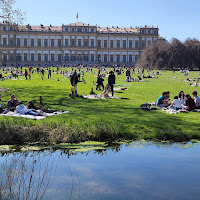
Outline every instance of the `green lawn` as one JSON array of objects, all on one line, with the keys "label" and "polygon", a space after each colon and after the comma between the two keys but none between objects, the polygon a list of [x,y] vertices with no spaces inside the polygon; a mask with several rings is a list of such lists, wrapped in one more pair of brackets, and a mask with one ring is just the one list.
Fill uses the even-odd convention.
[{"label": "green lawn", "polygon": [[[14,143],[14,140],[18,142],[39,142],[43,141],[54,142],[77,142],[85,140],[95,140],[146,139],[170,140],[179,141],[186,141],[192,139],[200,139],[200,113],[181,113],[174,115],[168,114],[159,110],[151,111],[141,111],[139,106],[143,103],[156,101],[163,91],[170,90],[171,100],[181,90],[192,95],[192,91],[195,90],[200,94],[200,87],[191,87],[189,83],[185,82],[186,76],[181,76],[181,73],[177,72],[165,71],[162,75],[158,75],[156,79],[146,79],[150,82],[130,82],[131,86],[127,86],[128,90],[116,92],[115,96],[127,98],[125,99],[87,100],[89,99],[77,98],[73,99],[69,97],[70,91],[70,81],[59,74],[53,74],[51,79],[47,79],[47,71],[44,80],[36,73],[31,76],[31,80],[25,80],[25,77],[20,77],[21,80],[10,80],[0,81],[0,87],[10,89],[9,91],[1,93],[5,106],[12,92],[21,100],[25,102],[32,99],[36,104],[39,104],[39,96],[43,96],[44,107],[56,110],[67,110],[71,113],[51,117],[37,121],[19,118],[6,117],[0,116],[0,139],[1,143]],[[95,74],[85,73],[85,77],[86,83],[78,83],[78,94],[89,94],[94,81],[96,81],[97,69]],[[127,84],[125,81],[125,73],[116,77],[116,84]],[[197,72],[190,72],[189,75],[192,78],[200,77]],[[168,76],[175,76],[178,78],[168,78]],[[136,72],[132,77],[138,77]],[[106,77],[104,83],[108,83]],[[30,137],[29,133],[33,134]]]}]

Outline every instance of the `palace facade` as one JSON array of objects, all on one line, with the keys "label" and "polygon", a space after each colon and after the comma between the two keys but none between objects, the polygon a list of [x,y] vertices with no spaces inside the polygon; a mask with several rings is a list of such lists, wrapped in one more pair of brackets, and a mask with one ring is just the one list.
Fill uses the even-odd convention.
[{"label": "palace facade", "polygon": [[66,25],[62,24],[62,26],[32,26],[28,25],[24,26],[16,26],[5,22],[0,24],[0,65],[9,66],[17,66],[21,65],[25,66],[29,65],[40,66],[61,65],[80,64],[120,65],[127,65],[134,66],[145,47],[147,47],[150,43],[158,40],[158,28],[151,26],[123,28],[117,27],[103,27],[95,26],[79,22]]}]

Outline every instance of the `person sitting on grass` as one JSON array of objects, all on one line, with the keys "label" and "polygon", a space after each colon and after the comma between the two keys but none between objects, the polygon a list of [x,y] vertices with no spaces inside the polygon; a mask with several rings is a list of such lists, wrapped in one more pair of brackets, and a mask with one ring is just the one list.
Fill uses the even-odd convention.
[{"label": "person sitting on grass", "polygon": [[10,99],[7,103],[7,108],[4,112],[4,114],[5,114],[10,111],[13,112],[15,111],[18,101],[17,97],[13,94],[12,94]]},{"label": "person sitting on grass", "polygon": [[180,91],[178,96],[180,101],[182,102],[180,103],[184,105],[185,103],[185,97],[186,99],[184,92],[182,91]]},{"label": "person sitting on grass", "polygon": [[108,84],[106,84],[104,90],[99,96],[99,97],[104,98],[108,98],[109,96],[110,89]]},{"label": "person sitting on grass", "polygon": [[179,96],[175,96],[173,101],[170,107],[176,109],[174,110],[178,110],[182,109],[181,102],[179,98],[177,97]]},{"label": "person sitting on grass", "polygon": [[167,92],[163,92],[161,96],[159,97],[157,101],[157,105],[160,107],[168,107],[170,105],[166,98],[167,94]]},{"label": "person sitting on grass", "polygon": [[38,116],[42,116],[42,114],[36,113],[38,112],[34,109],[29,109],[24,106],[22,101],[20,101],[19,103],[18,101],[18,106],[16,108],[16,113],[18,114],[29,115]]},{"label": "person sitting on grass", "polygon": [[90,95],[95,95],[95,91],[94,93],[93,88],[91,88]]},{"label": "person sitting on grass", "polygon": [[191,111],[195,109],[195,105],[194,98],[193,100],[189,94],[186,94],[185,104],[184,108],[189,111]]},{"label": "person sitting on grass", "polygon": [[194,97],[195,107],[196,109],[200,109],[200,97],[198,96],[197,95],[197,91],[193,91],[192,93]]}]

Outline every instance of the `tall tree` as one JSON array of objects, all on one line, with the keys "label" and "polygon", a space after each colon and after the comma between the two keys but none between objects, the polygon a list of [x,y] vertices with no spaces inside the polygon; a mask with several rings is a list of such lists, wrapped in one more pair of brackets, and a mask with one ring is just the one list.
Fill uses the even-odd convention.
[{"label": "tall tree", "polygon": [[198,67],[200,70],[200,43],[196,38],[192,39],[188,38],[184,43],[184,44],[186,47],[189,53],[189,54],[191,65],[192,66]]},{"label": "tall tree", "polygon": [[0,0],[0,18],[7,23],[17,24],[21,24],[23,23],[25,19],[25,15],[26,13],[19,9],[15,9],[14,6],[14,4],[17,2],[14,0]]},{"label": "tall tree", "polygon": [[170,43],[165,40],[159,40],[156,42],[151,43],[148,47],[145,48],[141,55],[141,57],[136,66],[136,67],[141,68],[148,68],[146,69],[152,68],[156,69],[167,68],[168,64],[169,56],[168,52],[170,48]]}]

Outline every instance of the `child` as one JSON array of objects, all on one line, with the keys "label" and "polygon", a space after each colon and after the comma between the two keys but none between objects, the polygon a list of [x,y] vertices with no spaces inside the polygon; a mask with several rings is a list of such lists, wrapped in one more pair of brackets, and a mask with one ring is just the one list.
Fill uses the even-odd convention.
[{"label": "child", "polygon": [[175,96],[173,101],[170,107],[175,108],[175,110],[179,110],[182,109],[181,102],[178,98],[178,96]]}]

